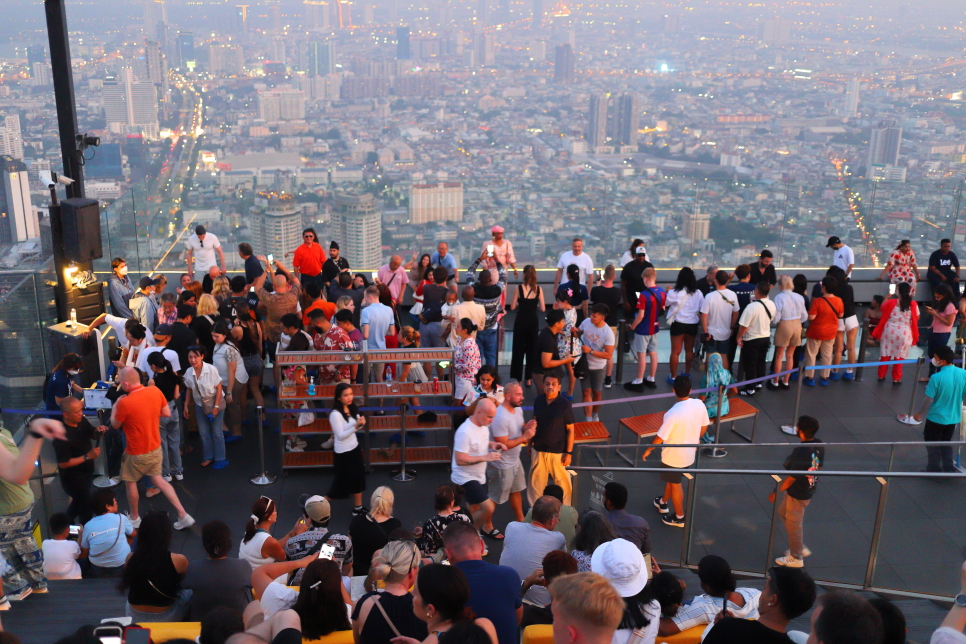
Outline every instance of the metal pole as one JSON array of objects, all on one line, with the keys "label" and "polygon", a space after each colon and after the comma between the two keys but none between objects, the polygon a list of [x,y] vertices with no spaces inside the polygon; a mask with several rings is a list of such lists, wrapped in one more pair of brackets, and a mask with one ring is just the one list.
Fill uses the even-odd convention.
[{"label": "metal pole", "polygon": [[65,191],[68,198],[81,198],[85,197],[82,152],[78,144],[78,133],[77,118],[66,13],[64,0],[44,0],[49,41],[52,78],[53,79],[64,174],[75,181]]},{"label": "metal pole", "polygon": [[[864,322],[862,326],[862,331],[860,337],[860,344],[857,359],[859,363],[863,363],[865,360],[865,355],[869,333],[869,322]],[[862,376],[864,367],[858,367],[855,371],[855,381],[860,382],[862,381]]]},{"label": "metal pole", "polygon": [[[689,482],[685,513],[686,531],[682,541],[682,546],[679,564],[683,567],[686,563],[690,546],[691,534],[691,523],[693,515],[694,504],[696,483],[696,478],[689,473],[682,474]],[[670,504],[673,512],[673,502],[667,500]]]},{"label": "metal pole", "polygon": [[787,427],[793,428],[797,424],[797,420],[799,416],[800,404],[802,390],[804,377],[806,372],[805,371],[804,356],[800,364],[797,382],[796,397],[793,417],[790,426],[783,426],[783,430]]},{"label": "metal pole", "polygon": [[716,458],[722,458],[727,456],[727,451],[716,446],[720,440],[721,416],[723,400],[726,390],[725,385],[718,385],[718,395],[716,407],[716,413],[714,425],[714,433],[713,447],[701,449],[701,454],[707,457]]},{"label": "metal pole", "polygon": [[918,388],[918,382],[921,370],[924,363],[924,357],[919,357],[917,361],[916,370],[911,393],[908,415],[911,417],[913,415],[916,396]]},{"label": "metal pole", "polygon": [[401,420],[400,426],[401,440],[401,462],[399,470],[392,478],[398,482],[409,482],[415,479],[415,472],[410,472],[406,470],[407,458],[407,445],[406,420],[406,414],[410,405],[405,403],[400,404]]},{"label": "metal pole", "polygon": [[775,482],[775,500],[773,504],[766,559],[764,570],[766,571],[772,566],[772,557],[774,542],[775,525],[777,520],[778,512],[778,504],[780,501],[780,489],[782,478],[774,474],[770,476]]},{"label": "metal pole", "polygon": [[877,562],[878,550],[883,518],[886,502],[888,487],[888,480],[881,477],[875,477],[880,484],[880,491],[872,538],[870,546],[870,553],[865,576],[864,587],[867,589],[871,587]]},{"label": "metal pole", "polygon": [[[368,359],[368,350],[363,355],[363,362],[362,366],[363,372],[363,392],[364,406],[368,407],[370,403],[369,389],[371,380],[370,371],[371,366]],[[366,470],[369,474],[373,472],[373,467],[371,463],[371,453],[370,449],[371,437],[371,423],[367,422],[365,426],[364,439],[364,461]]]},{"label": "metal pole", "polygon": [[622,375],[624,358],[624,345],[626,341],[626,331],[627,325],[625,320],[620,320],[618,324],[618,332],[617,345],[618,349],[615,367],[615,371],[613,381],[619,383],[623,383],[623,379]]},{"label": "metal pole", "polygon": [[965,180],[961,178],[959,189],[957,193],[955,216],[952,230],[950,237],[955,243],[956,231],[959,216],[963,190]]},{"label": "metal pole", "polygon": [[[263,406],[256,406],[256,412],[258,427],[259,450],[260,466],[260,473],[250,479],[250,482],[255,485],[270,485],[276,481],[277,477],[266,470],[265,461],[264,430],[263,424],[264,416]],[[283,448],[283,462],[284,460],[284,446]],[[284,436],[283,438],[283,446],[284,444]]]}]

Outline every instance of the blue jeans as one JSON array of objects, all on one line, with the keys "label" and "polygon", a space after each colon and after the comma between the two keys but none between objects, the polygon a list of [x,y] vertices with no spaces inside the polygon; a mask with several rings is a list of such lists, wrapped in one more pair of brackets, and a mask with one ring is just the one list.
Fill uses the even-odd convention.
[{"label": "blue jeans", "polygon": [[162,446],[163,461],[162,466],[162,475],[181,474],[183,470],[180,448],[181,439],[180,418],[174,400],[169,403],[171,417],[161,417],[159,426]]},{"label": "blue jeans", "polygon": [[484,363],[488,365],[496,366],[496,362],[498,339],[498,329],[484,329],[478,331],[476,341],[479,347]]},{"label": "blue jeans", "polygon": [[195,409],[199,433],[202,443],[202,458],[206,461],[214,460],[219,461],[226,459],[224,438],[222,426],[224,413],[224,409],[219,410],[213,421],[209,420],[201,405],[196,405]]}]

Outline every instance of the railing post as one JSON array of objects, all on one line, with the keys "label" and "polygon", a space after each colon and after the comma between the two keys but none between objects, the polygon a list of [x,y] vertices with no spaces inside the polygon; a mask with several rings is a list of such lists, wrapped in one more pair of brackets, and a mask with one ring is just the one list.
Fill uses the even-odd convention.
[{"label": "railing post", "polygon": [[870,553],[864,583],[864,588],[867,589],[871,587],[877,562],[878,548],[887,496],[888,486],[888,480],[881,477],[875,477],[880,484],[880,491],[872,538],[870,546]]},{"label": "railing post", "polygon": [[[692,527],[696,482],[696,477],[688,473],[684,473],[683,476],[688,479],[689,483],[685,512],[685,534],[682,540],[681,554],[679,564],[683,568],[686,564],[689,551],[692,531]],[[671,502],[671,511],[673,511],[673,502]],[[670,502],[670,498],[666,501]]]},{"label": "railing post", "polygon": [[[257,406],[256,411],[258,430],[259,453],[260,463],[260,473],[251,478],[250,482],[255,485],[269,485],[275,482],[277,477],[273,474],[268,473],[266,469],[265,462],[264,429],[264,411],[262,406]],[[282,457],[284,462],[284,435],[283,442]]]},{"label": "railing post", "polygon": [[908,416],[912,416],[914,412],[915,401],[918,388],[918,383],[922,367],[925,360],[923,357],[919,357],[917,361],[915,375],[913,381],[913,385],[911,393]]},{"label": "railing post", "polygon": [[613,381],[617,383],[623,383],[623,379],[622,375],[624,358],[624,346],[626,339],[626,334],[627,326],[626,321],[622,319],[618,324],[618,335],[616,343],[618,348]]},{"label": "railing post", "polygon": [[[858,350],[857,359],[858,363],[865,363],[865,355],[869,333],[869,322],[864,322],[862,326],[862,331],[860,335],[860,345]],[[860,382],[862,381],[863,367],[858,367],[855,371],[855,381]]]},{"label": "railing post", "polygon": [[406,470],[407,460],[407,447],[406,416],[409,406],[405,402],[400,405],[400,411],[401,457],[401,462],[399,470],[392,478],[398,482],[409,482],[415,479],[415,472],[410,472]]},{"label": "railing post", "polygon": [[[368,352],[366,349],[362,356],[363,384],[363,396],[364,406],[368,407],[370,403],[370,397],[369,392],[371,381],[371,376],[370,372],[371,366],[368,359]],[[371,423],[367,422],[365,426],[364,437],[364,462],[367,473],[373,473],[373,467],[371,463],[371,432]]]},{"label": "railing post", "polygon": [[770,475],[775,482],[774,495],[775,493],[775,500],[773,504],[768,543],[768,547],[766,555],[766,560],[764,568],[766,572],[771,567],[774,542],[775,525],[777,521],[778,513],[778,505],[781,501],[781,493],[780,488],[783,479],[775,474]]},{"label": "railing post", "polygon": [[801,360],[799,367],[798,376],[797,380],[796,397],[793,417],[790,425],[782,425],[782,431],[786,433],[793,433],[792,431],[796,425],[799,417],[800,403],[805,372],[805,367],[804,360]]}]

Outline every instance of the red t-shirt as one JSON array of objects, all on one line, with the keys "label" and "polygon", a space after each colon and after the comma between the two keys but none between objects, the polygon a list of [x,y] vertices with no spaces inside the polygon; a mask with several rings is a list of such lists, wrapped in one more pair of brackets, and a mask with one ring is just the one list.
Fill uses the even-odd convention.
[{"label": "red t-shirt", "polygon": [[313,242],[309,247],[304,244],[299,245],[295,251],[293,265],[301,275],[316,276],[320,274],[325,260],[323,249],[318,243]]},{"label": "red t-shirt", "polygon": [[154,386],[146,386],[128,394],[116,403],[115,421],[121,423],[127,442],[126,453],[132,456],[146,454],[160,448],[161,444],[159,425],[162,408],[167,407],[168,403],[160,389]]}]

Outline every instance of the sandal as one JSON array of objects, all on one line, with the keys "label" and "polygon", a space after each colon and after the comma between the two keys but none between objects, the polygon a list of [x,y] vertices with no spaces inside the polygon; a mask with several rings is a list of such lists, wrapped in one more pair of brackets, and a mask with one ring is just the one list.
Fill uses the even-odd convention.
[{"label": "sandal", "polygon": [[494,529],[488,532],[482,531],[481,532],[483,536],[496,540],[502,540],[506,537],[501,533],[499,529],[494,527]]},{"label": "sandal", "polygon": [[208,461],[202,461],[200,464],[201,467],[208,467],[213,462],[210,460],[206,460]]}]

